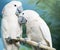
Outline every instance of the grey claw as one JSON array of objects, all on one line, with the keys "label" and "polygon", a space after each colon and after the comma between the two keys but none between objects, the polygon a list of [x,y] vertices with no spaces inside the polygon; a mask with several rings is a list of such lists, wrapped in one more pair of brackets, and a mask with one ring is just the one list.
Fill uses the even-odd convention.
[{"label": "grey claw", "polygon": [[9,38],[6,38],[6,42],[9,44],[12,44],[12,40],[11,37],[7,37]]},{"label": "grey claw", "polygon": [[18,40],[20,37],[17,37]]},{"label": "grey claw", "polygon": [[40,46],[41,42],[39,42],[37,46],[38,48]]},{"label": "grey claw", "polygon": [[26,37],[25,39],[24,37],[25,43],[27,41]]}]

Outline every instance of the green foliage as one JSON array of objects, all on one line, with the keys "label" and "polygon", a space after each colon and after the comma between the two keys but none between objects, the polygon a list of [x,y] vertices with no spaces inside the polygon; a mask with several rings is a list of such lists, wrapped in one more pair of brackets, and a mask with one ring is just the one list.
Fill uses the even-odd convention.
[{"label": "green foliage", "polygon": [[20,50],[33,50],[29,47],[24,45],[21,45],[20,48]]},{"label": "green foliage", "polygon": [[27,37],[26,32],[26,25],[24,23],[22,26],[23,32],[23,33],[22,37],[24,37],[22,38]]},{"label": "green foliage", "polygon": [[[21,43],[21,45],[20,49],[23,50],[32,50],[32,49],[31,45],[29,45],[25,43]],[[27,37],[26,32],[26,25],[24,23],[22,26],[23,31],[22,36],[24,38],[26,38]]]}]

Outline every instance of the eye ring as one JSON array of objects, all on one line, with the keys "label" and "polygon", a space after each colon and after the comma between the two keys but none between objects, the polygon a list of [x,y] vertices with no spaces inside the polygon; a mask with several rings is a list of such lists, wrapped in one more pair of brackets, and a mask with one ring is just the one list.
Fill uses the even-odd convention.
[{"label": "eye ring", "polygon": [[15,7],[17,6],[15,5],[14,5]]}]

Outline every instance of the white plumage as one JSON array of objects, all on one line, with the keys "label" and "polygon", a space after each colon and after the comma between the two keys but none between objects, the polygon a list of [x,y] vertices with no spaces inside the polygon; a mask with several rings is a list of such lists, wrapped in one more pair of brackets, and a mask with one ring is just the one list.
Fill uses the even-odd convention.
[{"label": "white plumage", "polygon": [[[46,46],[52,47],[52,41],[50,31],[48,26],[44,20],[40,17],[38,13],[32,10],[26,10],[22,12],[19,16],[20,18],[23,17],[27,20],[26,25],[27,31],[26,29],[27,33],[27,36],[29,39],[39,43],[42,43],[44,45],[48,45]],[[37,48],[38,49],[35,48],[35,50],[41,50]],[[20,22],[20,21],[19,20],[19,22]]]},{"label": "white plumage", "polygon": [[20,43],[19,42],[15,43],[19,46],[15,46],[14,44],[8,44],[5,39],[6,38],[10,37],[12,39],[17,39],[17,37],[20,37],[22,33],[22,29],[19,25],[18,20],[18,16],[16,16],[17,7],[18,9],[20,7],[21,12],[22,11],[21,7],[22,9],[22,3],[18,1],[12,1],[7,4],[6,5],[3,9],[2,12],[2,16],[3,16],[1,25],[1,29],[2,37],[4,44],[5,48],[3,49],[8,50],[18,50],[20,46]]}]

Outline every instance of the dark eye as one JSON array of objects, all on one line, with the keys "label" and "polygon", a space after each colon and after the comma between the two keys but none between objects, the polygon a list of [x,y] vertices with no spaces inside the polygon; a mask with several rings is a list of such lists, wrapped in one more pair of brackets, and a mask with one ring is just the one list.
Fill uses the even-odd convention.
[{"label": "dark eye", "polygon": [[24,15],[24,13],[21,14]]},{"label": "dark eye", "polygon": [[15,7],[17,6],[15,5],[14,5]]}]

